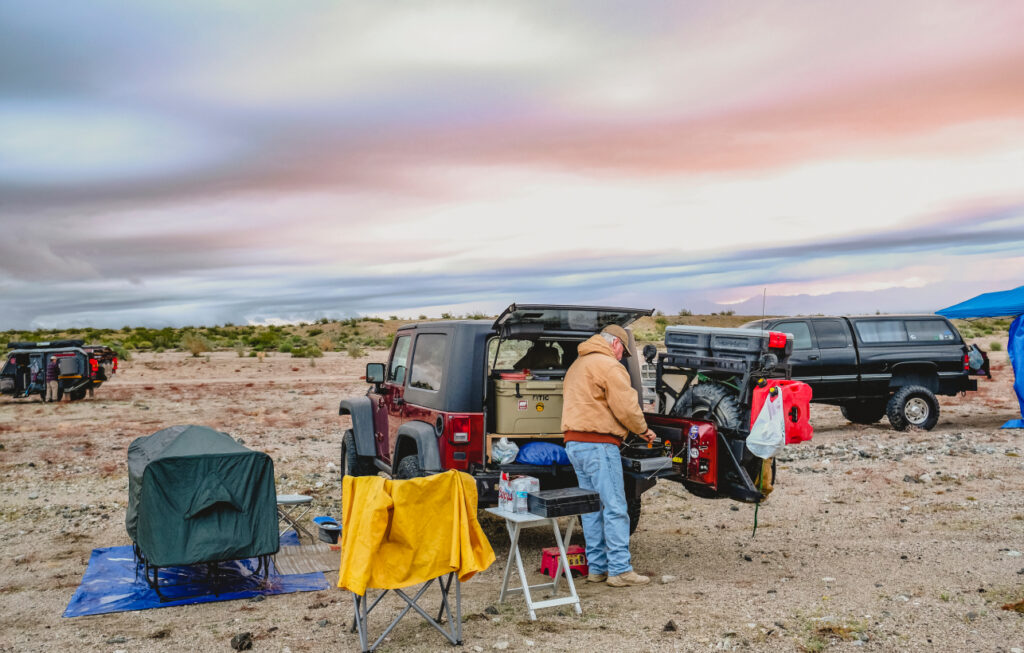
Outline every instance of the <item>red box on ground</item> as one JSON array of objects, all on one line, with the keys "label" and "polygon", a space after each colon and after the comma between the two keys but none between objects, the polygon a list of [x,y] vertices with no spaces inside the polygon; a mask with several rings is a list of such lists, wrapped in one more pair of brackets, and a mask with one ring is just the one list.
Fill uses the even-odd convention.
[{"label": "red box on ground", "polygon": [[[570,545],[566,550],[566,556],[569,563],[570,570],[574,575],[588,575],[588,565],[586,557],[585,548],[579,545]],[[547,547],[542,550],[542,562],[540,571],[545,574],[553,578],[556,572],[559,556],[559,551],[557,547]]]}]

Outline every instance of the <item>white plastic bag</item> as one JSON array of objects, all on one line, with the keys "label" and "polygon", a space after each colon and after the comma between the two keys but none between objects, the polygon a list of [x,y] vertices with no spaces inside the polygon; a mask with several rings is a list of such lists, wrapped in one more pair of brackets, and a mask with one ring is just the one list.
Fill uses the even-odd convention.
[{"label": "white plastic bag", "polygon": [[518,454],[519,448],[516,444],[504,437],[492,446],[492,461],[498,464],[509,464],[514,462]]},{"label": "white plastic bag", "polygon": [[781,391],[773,388],[774,392],[770,392],[757,417],[746,440],[747,449],[756,456],[765,459],[771,458],[785,443],[785,418]]}]

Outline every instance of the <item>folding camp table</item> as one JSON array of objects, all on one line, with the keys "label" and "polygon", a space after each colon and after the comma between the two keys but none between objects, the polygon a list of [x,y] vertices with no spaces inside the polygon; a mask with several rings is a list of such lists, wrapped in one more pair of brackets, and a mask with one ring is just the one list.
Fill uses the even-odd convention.
[{"label": "folding camp table", "polygon": [[[577,615],[582,614],[581,604],[575,588],[566,552],[577,517],[572,517],[563,538],[556,517],[544,517],[528,513],[514,513],[494,508],[488,508],[487,512],[505,519],[510,536],[511,544],[499,596],[499,603],[503,603],[506,595],[518,592],[522,592],[527,605],[530,619],[536,621],[536,610],[546,608],[572,604]],[[526,575],[519,547],[519,536],[522,528],[540,527],[551,526],[559,552],[559,557],[553,580],[549,582],[535,585],[530,585]],[[569,596],[536,601],[532,597],[531,590],[551,589],[552,594],[557,594],[560,579],[564,574],[569,592]],[[509,587],[513,559],[520,579],[520,587]]]},{"label": "folding camp table", "polygon": [[277,495],[277,508],[279,520],[285,526],[278,535],[282,536],[290,530],[294,530],[299,538],[304,533],[312,541],[316,541],[315,537],[303,526],[299,522],[311,509],[312,497],[307,495],[290,494],[288,495]]}]

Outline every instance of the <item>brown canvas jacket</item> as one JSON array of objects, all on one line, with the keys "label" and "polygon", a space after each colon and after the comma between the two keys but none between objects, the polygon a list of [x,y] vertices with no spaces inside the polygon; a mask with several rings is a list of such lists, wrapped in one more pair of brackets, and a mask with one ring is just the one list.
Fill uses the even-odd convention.
[{"label": "brown canvas jacket", "polygon": [[[646,432],[647,425],[640,407],[636,390],[632,387],[627,369],[615,357],[611,347],[600,335],[595,335],[578,346],[579,356],[567,371],[564,381],[563,409],[561,427],[563,431],[613,435],[621,439],[631,432],[639,434]],[[570,439],[585,439],[574,437]]]}]

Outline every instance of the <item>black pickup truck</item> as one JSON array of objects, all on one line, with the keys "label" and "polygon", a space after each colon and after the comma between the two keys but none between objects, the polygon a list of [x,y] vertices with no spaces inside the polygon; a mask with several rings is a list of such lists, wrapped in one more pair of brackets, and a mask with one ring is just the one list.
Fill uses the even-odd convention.
[{"label": "black pickup truck", "polygon": [[925,430],[933,429],[939,417],[939,405],[935,395],[950,395],[977,390],[977,382],[970,374],[988,374],[987,356],[982,365],[972,369],[970,350],[952,323],[944,317],[933,315],[878,315],[855,317],[801,317],[773,318],[751,322],[742,327],[786,332],[795,338],[790,362],[793,379],[805,382],[813,388],[813,402],[838,405],[847,419],[858,424],[873,424],[886,414],[894,429],[905,430],[911,426]]}]

